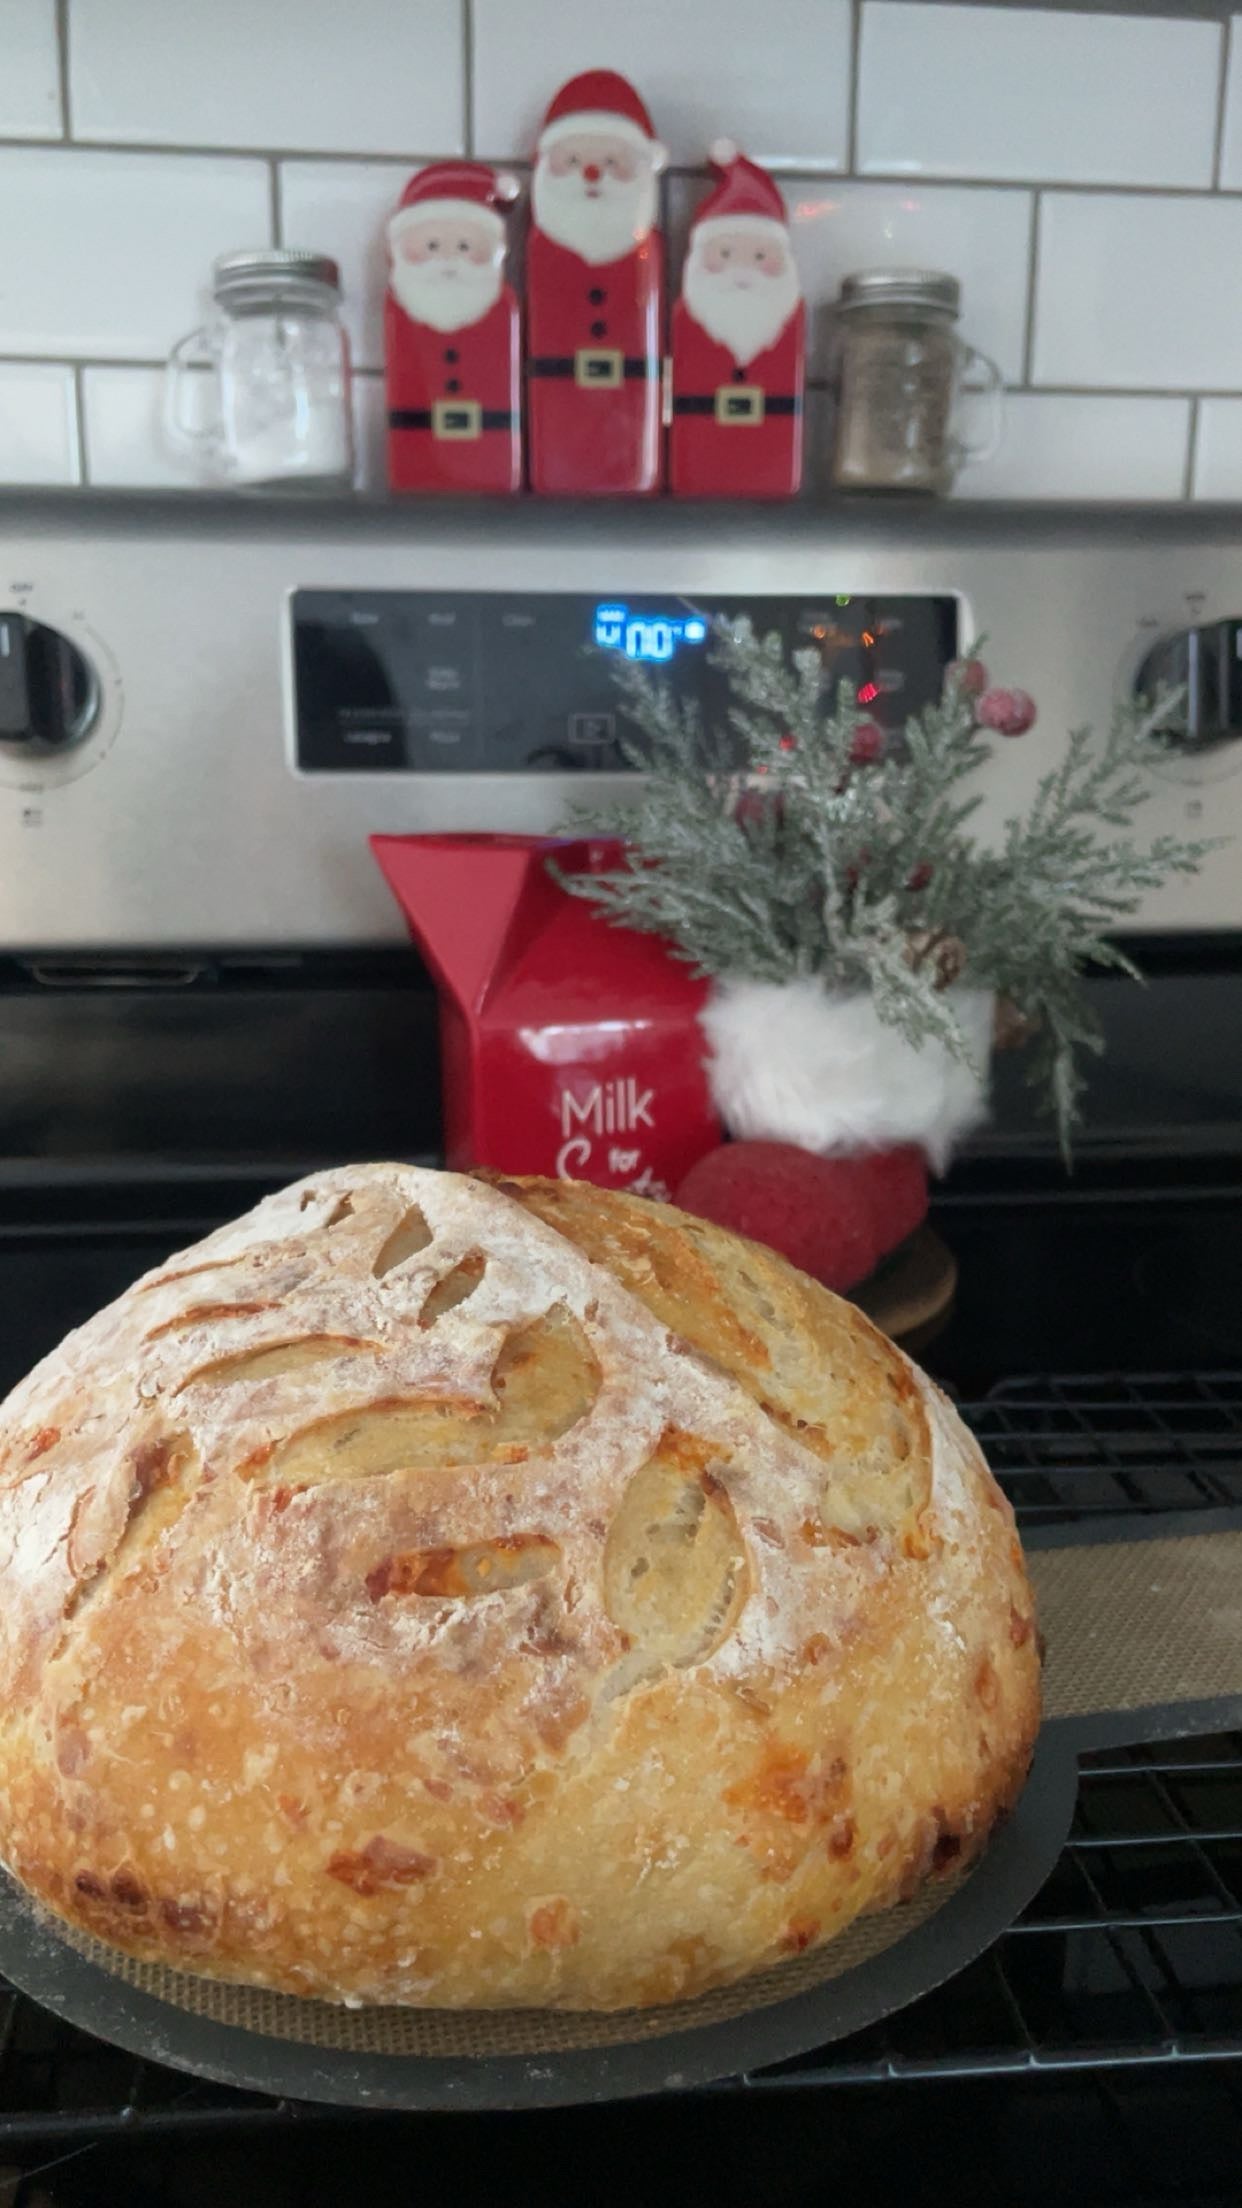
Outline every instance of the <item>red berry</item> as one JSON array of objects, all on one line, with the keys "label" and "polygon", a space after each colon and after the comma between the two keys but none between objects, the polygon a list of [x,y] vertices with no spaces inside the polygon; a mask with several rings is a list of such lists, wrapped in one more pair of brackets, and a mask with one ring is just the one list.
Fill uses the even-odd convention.
[{"label": "red berry", "polygon": [[981,695],[988,687],[988,674],[985,664],[976,658],[955,659],[946,669],[946,680],[956,688],[960,694],[973,698]]},{"label": "red berry", "polygon": [[797,749],[797,740],[792,734],[787,732],[779,740],[779,748],[784,752],[791,752]]},{"label": "red berry", "polygon": [[912,871],[907,879],[906,888],[911,891],[920,891],[928,886],[933,877],[934,870],[929,862],[920,862]]},{"label": "red berry", "polygon": [[886,746],[885,732],[873,721],[861,721],[857,726],[851,743],[849,755],[852,763],[859,765],[873,763],[882,757]]},{"label": "red berry", "polygon": [[1020,689],[993,688],[989,690],[979,699],[975,709],[976,720],[979,725],[1007,737],[1017,737],[1027,732],[1036,720],[1036,706],[1029,694]]}]

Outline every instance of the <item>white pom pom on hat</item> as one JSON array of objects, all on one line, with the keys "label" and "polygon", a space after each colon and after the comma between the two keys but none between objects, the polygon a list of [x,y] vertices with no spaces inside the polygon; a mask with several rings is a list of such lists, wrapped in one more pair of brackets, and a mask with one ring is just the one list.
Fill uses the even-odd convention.
[{"label": "white pom pom on hat", "polygon": [[849,1155],[859,1150],[914,1143],[922,1147],[935,1171],[943,1171],[957,1143],[986,1118],[993,1012],[991,992],[957,987],[949,995],[970,1056],[966,1064],[935,1037],[915,1048],[896,1029],[880,1020],[869,993],[835,991],[810,978],[773,983],[726,977],[717,978],[700,1019],[709,1044],[708,1074],[712,1097],[733,1137],[788,1142],[823,1156]]},{"label": "white pom pom on hat", "polygon": [[740,149],[736,142],[726,137],[720,137],[712,142],[708,150],[710,162],[715,166],[725,168],[739,157]]}]

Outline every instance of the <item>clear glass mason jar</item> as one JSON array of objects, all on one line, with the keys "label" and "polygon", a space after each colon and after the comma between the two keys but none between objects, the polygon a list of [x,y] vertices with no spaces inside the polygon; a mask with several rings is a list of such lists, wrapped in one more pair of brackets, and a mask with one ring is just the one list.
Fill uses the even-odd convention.
[{"label": "clear glass mason jar", "polygon": [[325,490],[353,484],[354,458],[349,344],[340,316],[340,282],[338,265],[327,256],[305,251],[267,249],[226,255],[213,264],[212,313],[205,325],[178,342],[168,358],[165,389],[165,429],[174,448],[192,453],[208,480],[244,487]]},{"label": "clear glass mason jar", "polygon": [[[837,412],[832,480],[841,489],[947,492],[965,460],[987,457],[1001,441],[1002,377],[995,363],[960,340],[954,328],[960,309],[960,286],[954,277],[929,271],[860,271],[844,278],[837,306]],[[971,401],[984,408],[983,434],[971,441],[963,433],[963,418]]]}]

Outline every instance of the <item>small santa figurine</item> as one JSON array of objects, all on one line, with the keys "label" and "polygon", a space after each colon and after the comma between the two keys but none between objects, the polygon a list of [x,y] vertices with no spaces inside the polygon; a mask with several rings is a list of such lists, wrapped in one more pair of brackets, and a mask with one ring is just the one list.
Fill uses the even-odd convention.
[{"label": "small santa figurine", "polygon": [[658,488],[661,472],[661,371],[664,253],[657,222],[658,174],[666,158],[642,101],[627,80],[613,71],[591,70],[572,79],[554,96],[539,139],[532,185],[532,223],[526,256],[529,470],[532,490],[563,495],[645,493]]},{"label": "small santa figurine", "polygon": [[676,494],[742,497],[789,497],[799,490],[802,475],[805,318],[784,203],[774,181],[724,139],[710,149],[718,182],[693,219],[681,293],[672,316],[672,415],[669,462],[670,487]]},{"label": "small santa figurine", "polygon": [[386,229],[391,264],[385,311],[389,482],[394,491],[515,492],[521,483],[519,307],[505,278],[506,231],[501,211],[517,196],[518,181],[474,162],[446,161],[427,166],[410,180]]}]

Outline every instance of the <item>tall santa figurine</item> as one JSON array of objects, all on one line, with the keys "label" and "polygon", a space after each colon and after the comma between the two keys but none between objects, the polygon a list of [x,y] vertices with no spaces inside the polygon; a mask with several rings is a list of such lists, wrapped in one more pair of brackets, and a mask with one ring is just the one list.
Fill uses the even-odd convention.
[{"label": "tall santa figurine", "polygon": [[573,78],[553,98],[539,139],[532,186],[532,223],[526,256],[529,472],[532,490],[565,495],[645,493],[658,488],[661,470],[661,367],[664,255],[657,219],[657,176],[666,158],[642,101],[627,80],[613,71],[593,70]]},{"label": "tall santa figurine", "polygon": [[519,310],[514,292],[505,279],[505,227],[501,212],[517,195],[518,182],[478,163],[447,161],[427,166],[410,180],[387,227],[390,273],[385,309],[389,482],[394,491],[517,491],[521,482]]},{"label": "tall santa figurine", "polygon": [[802,471],[805,316],[783,200],[774,182],[727,140],[710,149],[718,181],[694,217],[680,295],[672,316],[672,417],[669,455],[670,487],[676,494],[764,498],[791,496],[800,488]]}]

